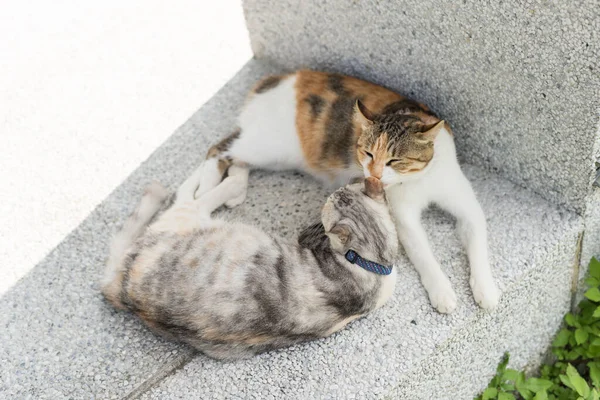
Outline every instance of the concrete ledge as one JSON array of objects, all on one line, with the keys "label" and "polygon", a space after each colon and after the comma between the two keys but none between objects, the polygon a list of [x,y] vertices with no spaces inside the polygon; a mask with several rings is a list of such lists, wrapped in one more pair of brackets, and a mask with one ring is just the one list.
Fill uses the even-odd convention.
[{"label": "concrete ledge", "polygon": [[[497,333],[514,330],[527,349],[518,349],[529,356],[542,339],[533,335],[547,335],[557,327],[571,280],[566,280],[575,252],[576,237],[582,228],[581,217],[553,206],[536,195],[476,167],[464,166],[488,217],[491,255],[495,274],[505,295],[498,311],[488,316],[475,306],[468,285],[467,261],[455,235],[453,221],[434,209],[424,216],[433,248],[459,295],[459,308],[450,316],[439,315],[431,307],[415,272],[404,257],[399,264],[399,281],[394,298],[384,308],[332,337],[239,362],[222,364],[199,354],[188,363],[194,353],[188,348],[163,341],[148,331],[131,315],[114,311],[101,299],[97,283],[106,255],[108,238],[136,203],[143,186],[153,178],[176,187],[197,164],[209,145],[229,132],[248,88],[262,75],[277,71],[272,66],[251,60],[230,83],[188,121],[72,233],[39,266],[0,300],[0,398],[83,398],[87,397],[118,398],[129,395],[147,398],[315,398],[380,398],[389,394],[402,398],[403,388],[427,388],[426,381],[437,379],[432,373],[440,374],[428,360],[447,366],[459,348],[486,349],[490,343],[499,347],[482,353],[470,352],[462,360],[470,360],[476,368],[470,370],[471,390],[483,387],[507,341]],[[312,180],[295,173],[254,172],[251,177],[248,200],[239,208],[221,213],[229,218],[249,222],[290,238],[318,215],[328,191]],[[537,291],[557,293],[557,303],[541,301]],[[406,386],[401,379],[421,370],[418,381]],[[529,325],[540,329],[527,331]]]}]

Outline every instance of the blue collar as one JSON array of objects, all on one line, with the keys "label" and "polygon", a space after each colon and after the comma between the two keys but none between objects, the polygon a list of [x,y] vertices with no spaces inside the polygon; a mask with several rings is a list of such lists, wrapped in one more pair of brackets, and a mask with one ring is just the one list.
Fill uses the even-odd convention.
[{"label": "blue collar", "polygon": [[345,258],[350,262],[358,265],[364,269],[368,271],[373,272],[380,275],[387,275],[391,274],[393,267],[387,267],[383,265],[364,259],[353,250],[348,250],[346,254],[345,253]]}]

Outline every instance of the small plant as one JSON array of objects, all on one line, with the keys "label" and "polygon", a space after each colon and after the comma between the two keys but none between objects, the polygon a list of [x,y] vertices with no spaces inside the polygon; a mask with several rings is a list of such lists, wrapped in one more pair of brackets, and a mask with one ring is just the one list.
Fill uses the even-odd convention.
[{"label": "small plant", "polygon": [[540,371],[540,377],[534,377],[526,378],[523,372],[508,368],[509,356],[507,352],[498,366],[496,375],[484,391],[476,400],[488,400],[492,399],[505,400],[600,400],[600,262],[593,257],[589,266],[589,275],[585,282],[589,288],[585,293],[585,298],[578,304],[578,313],[569,313],[564,317],[565,325],[558,333],[552,343],[552,352],[556,359],[554,363],[543,365]]}]

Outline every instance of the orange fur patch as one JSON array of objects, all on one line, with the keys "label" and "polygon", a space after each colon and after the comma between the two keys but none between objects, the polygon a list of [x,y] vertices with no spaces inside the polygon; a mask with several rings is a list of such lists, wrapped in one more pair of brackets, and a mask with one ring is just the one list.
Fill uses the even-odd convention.
[{"label": "orange fur patch", "polygon": [[[316,171],[320,171],[323,169],[321,165],[321,150],[324,140],[327,109],[338,96],[327,90],[327,74],[320,72],[316,72],[303,70],[296,73],[296,98],[297,102],[296,123],[297,130],[306,162],[310,168]],[[323,101],[322,110],[318,115],[314,116],[310,102],[311,96],[316,96]]]},{"label": "orange fur patch", "polygon": [[349,323],[361,317],[363,315],[355,315],[350,317],[349,317],[339,322],[332,327],[327,331],[323,337],[325,337],[329,336],[338,331],[342,329]]},{"label": "orange fur patch", "polygon": [[104,296],[114,307],[118,309],[125,310],[126,308],[121,301],[121,293],[122,289],[123,273],[119,272],[115,278],[109,283],[102,288],[102,292]]},{"label": "orange fur patch", "polygon": [[260,344],[265,343],[271,340],[273,338],[271,336],[263,334],[241,333],[235,333],[225,334],[213,327],[209,327],[202,330],[202,339],[207,340],[221,341],[235,343],[242,343],[252,345]]},{"label": "orange fur patch", "polygon": [[[339,154],[330,154],[323,149],[327,146],[327,128],[331,121],[333,104],[342,97],[350,101],[357,98],[372,112],[379,113],[388,105],[406,98],[384,87],[352,77],[307,70],[301,70],[296,73],[296,98],[297,102],[296,125],[304,156],[309,168],[315,172],[322,172],[329,173],[333,177],[342,169],[347,167]],[[424,112],[415,112],[412,114],[428,123],[434,123],[440,120]],[[355,144],[361,133],[361,128],[356,121],[352,121],[354,132],[352,140]],[[355,147],[347,157],[354,162],[359,163]],[[373,176],[380,175],[379,169],[383,170],[383,166],[374,166],[375,172]],[[427,106],[420,104],[425,111],[429,110]],[[331,79],[335,79],[335,86],[332,87]]]}]

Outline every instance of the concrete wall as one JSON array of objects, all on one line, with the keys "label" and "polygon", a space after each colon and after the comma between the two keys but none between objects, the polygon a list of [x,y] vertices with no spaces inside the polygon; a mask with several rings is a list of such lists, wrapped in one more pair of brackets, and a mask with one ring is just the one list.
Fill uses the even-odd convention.
[{"label": "concrete wall", "polygon": [[593,150],[596,139],[599,107],[600,57],[600,4],[598,0],[560,1],[447,2],[430,0],[384,1],[370,0],[301,0],[245,0],[244,6],[253,49],[257,58],[267,58],[289,69],[303,66],[345,72],[388,86],[429,105],[453,126],[462,160],[489,168],[517,183],[530,188],[551,201],[583,214],[593,173]]}]

